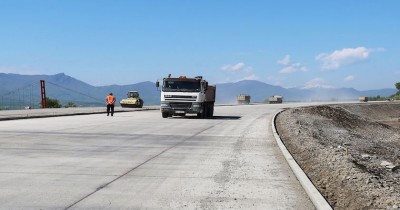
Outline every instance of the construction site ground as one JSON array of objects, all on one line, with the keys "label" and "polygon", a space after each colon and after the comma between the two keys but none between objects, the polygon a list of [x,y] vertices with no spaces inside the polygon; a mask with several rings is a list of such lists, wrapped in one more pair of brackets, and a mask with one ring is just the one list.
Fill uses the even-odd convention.
[{"label": "construction site ground", "polygon": [[282,140],[294,158],[305,172],[309,178],[334,209],[400,209],[400,102],[393,102],[371,103],[362,103],[325,105],[288,109],[280,113],[276,119],[277,130]]}]

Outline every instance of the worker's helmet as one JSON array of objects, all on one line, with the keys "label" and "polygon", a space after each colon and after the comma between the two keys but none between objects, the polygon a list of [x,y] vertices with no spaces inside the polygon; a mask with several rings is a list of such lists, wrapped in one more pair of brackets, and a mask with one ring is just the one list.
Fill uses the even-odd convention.
[{"label": "worker's helmet", "polygon": [[109,95],[113,95],[113,93],[109,93]]}]

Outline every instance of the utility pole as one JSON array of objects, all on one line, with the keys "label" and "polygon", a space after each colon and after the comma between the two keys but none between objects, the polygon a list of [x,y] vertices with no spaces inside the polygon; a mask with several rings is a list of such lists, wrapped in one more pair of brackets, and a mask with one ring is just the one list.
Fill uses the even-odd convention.
[{"label": "utility pole", "polygon": [[45,82],[44,80],[40,80],[41,92],[41,100],[42,108],[46,108],[46,95],[45,86]]}]

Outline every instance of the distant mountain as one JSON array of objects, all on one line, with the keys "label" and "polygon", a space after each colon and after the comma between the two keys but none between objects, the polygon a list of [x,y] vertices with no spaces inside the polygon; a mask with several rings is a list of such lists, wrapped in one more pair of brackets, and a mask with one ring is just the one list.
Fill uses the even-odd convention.
[{"label": "distant mountain", "polygon": [[[46,84],[46,92],[48,97],[58,99],[63,105],[70,101],[81,106],[103,106],[105,102],[105,97],[111,92],[115,95],[118,101],[126,97],[127,92],[131,90],[139,91],[141,97],[143,98],[145,105],[158,105],[160,100],[160,93],[155,86],[155,82],[143,82],[127,85],[93,86],[62,73],[54,75],[25,75],[0,73],[0,95],[2,99],[13,98],[30,97],[35,98],[35,103],[39,103],[40,97],[40,80],[45,80]],[[280,95],[284,97],[284,101],[329,101],[352,100],[357,100],[359,96],[380,96],[385,97],[396,93],[396,89],[384,89],[363,91],[359,91],[352,88],[314,88],[310,89],[290,88],[285,88],[278,86],[270,85],[259,81],[251,80],[238,81],[240,82],[217,84],[217,103],[236,103],[236,96],[240,94],[250,94],[252,102],[262,102],[269,97],[273,95]]]},{"label": "distant mountain", "polygon": [[386,88],[388,89],[371,90],[363,91],[359,91],[360,93],[360,95],[367,96],[380,96],[385,97],[390,96],[396,93],[397,91],[398,90],[394,89]]},{"label": "distant mountain", "polygon": [[[8,74],[0,73],[0,96],[7,98],[18,97],[25,97],[32,94],[36,104],[40,102],[40,80],[45,80],[47,97],[58,99],[62,104],[66,104],[68,102],[73,102],[78,105],[85,106],[103,106],[105,103],[105,97],[111,92],[114,94],[118,101],[127,97],[127,92],[131,90],[139,91],[140,95],[143,99],[146,105],[152,105],[159,104],[160,95],[155,86],[155,83],[149,82],[145,82],[129,85],[119,85],[101,86],[99,87],[93,86],[62,73],[54,75],[28,75]],[[22,96],[21,95],[23,91],[25,92]]]}]

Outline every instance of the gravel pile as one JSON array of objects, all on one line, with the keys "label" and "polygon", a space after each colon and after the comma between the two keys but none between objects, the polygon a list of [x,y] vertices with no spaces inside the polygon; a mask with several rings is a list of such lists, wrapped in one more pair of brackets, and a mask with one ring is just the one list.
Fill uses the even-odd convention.
[{"label": "gravel pile", "polygon": [[276,123],[277,131],[290,152],[314,184],[334,209],[400,209],[400,103],[389,102],[381,103],[345,104],[305,107],[285,110],[277,116]]}]

